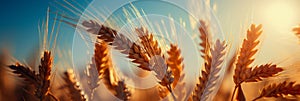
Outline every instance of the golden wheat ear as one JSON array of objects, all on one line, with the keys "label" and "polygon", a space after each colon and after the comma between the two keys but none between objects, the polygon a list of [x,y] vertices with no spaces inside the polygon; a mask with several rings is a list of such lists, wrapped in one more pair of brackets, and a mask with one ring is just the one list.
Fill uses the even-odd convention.
[{"label": "golden wheat ear", "polygon": [[255,55],[258,50],[254,48],[259,44],[258,36],[259,37],[262,32],[262,27],[261,25],[257,26],[256,27],[253,23],[248,31],[247,29],[247,38],[244,39],[243,42],[242,46],[239,53],[238,59],[236,65],[234,76],[233,75],[234,82],[236,85],[232,96],[232,100],[235,93],[236,89],[238,89],[238,92],[237,99],[241,100],[245,100],[245,98],[244,94],[242,90],[241,84],[244,82],[255,82],[262,81],[262,78],[267,78],[275,76],[275,75],[284,70],[282,68],[272,64],[267,64],[254,67],[249,66],[251,65],[251,64],[254,60],[253,56]]},{"label": "golden wheat ear", "polygon": [[69,97],[70,97],[72,101],[86,101],[86,99],[83,93],[79,87],[80,86],[76,84],[78,83],[76,82],[74,74],[72,70],[67,70],[69,71],[64,72],[64,76],[63,78],[66,84],[62,87],[60,88],[67,88],[69,92]]},{"label": "golden wheat ear", "polygon": [[215,88],[217,81],[219,77],[219,73],[221,69],[221,67],[223,63],[223,59],[225,55],[225,51],[226,47],[225,42],[221,42],[220,40],[217,40],[213,49],[210,49],[211,59],[210,67],[204,67],[208,69],[205,69],[205,71],[202,71],[202,76],[200,77],[199,78],[200,83],[196,85],[195,92],[194,90],[193,100],[195,101],[199,100],[204,101],[209,99],[209,95],[213,92],[212,89]]},{"label": "golden wheat ear", "polygon": [[129,56],[126,56],[134,63],[138,64],[138,67],[144,70],[150,71],[149,64],[149,59],[142,47],[133,42],[128,38],[123,35],[124,34],[117,33],[117,31],[111,28],[101,25],[94,21],[90,20],[91,21],[83,21],[82,25],[85,27],[86,27],[86,31],[92,34],[98,35],[98,37],[97,38],[105,42],[109,45],[111,45],[114,49],[118,50],[122,53]]},{"label": "golden wheat ear", "polygon": [[254,61],[253,57],[256,53],[259,50],[255,49],[259,42],[258,38],[262,32],[262,25],[256,26],[253,23],[250,28],[250,29],[247,30],[247,36],[243,41],[242,47],[241,47],[235,68],[235,72],[233,77],[235,84],[239,85],[240,84],[245,80],[245,72],[251,70],[250,68],[250,64]]},{"label": "golden wheat ear", "polygon": [[136,28],[136,32],[138,35],[142,45],[143,45],[143,49],[144,48],[146,53],[147,53],[149,57],[153,57],[153,56],[157,55],[161,56],[162,52],[161,53],[161,49],[158,44],[157,40],[154,39],[153,34],[148,32],[148,30],[142,27],[140,28]]},{"label": "golden wheat ear", "polygon": [[247,71],[245,72],[246,78],[245,76],[244,82],[255,82],[262,81],[262,78],[266,78],[275,76],[277,74],[282,71],[284,70],[276,65],[270,64],[264,64],[266,65],[262,65],[254,67],[251,71]]},{"label": "golden wheat ear", "polygon": [[285,81],[283,82],[282,82],[278,84],[274,83],[276,84],[271,84],[263,88],[259,96],[252,101],[254,101],[259,99],[263,97],[283,97],[285,95],[294,95],[292,96],[300,95],[300,84],[295,84],[295,82],[289,82]]},{"label": "golden wheat ear", "polygon": [[95,43],[94,55],[92,59],[92,63],[87,67],[87,71],[86,73],[88,77],[88,84],[91,91],[90,96],[92,100],[94,93],[95,89],[99,86],[100,78],[102,77],[104,70],[110,67],[111,63],[110,58],[108,54],[108,47],[106,43]]},{"label": "golden wheat ear", "polygon": [[195,101],[200,100],[206,85],[207,81],[211,68],[211,64],[212,60],[210,52],[209,53],[210,47],[210,40],[208,36],[209,34],[208,30],[209,30],[205,22],[206,21],[200,20],[200,22],[201,26],[199,27],[200,39],[202,42],[199,44],[202,49],[199,51],[202,53],[201,56],[204,60],[204,70],[201,71],[201,76],[199,78],[199,82],[196,86],[192,95],[193,100]]},{"label": "golden wheat ear", "polygon": [[38,87],[37,86],[36,95],[37,96],[41,99],[43,99],[49,94],[50,80],[52,65],[52,61],[51,52],[48,51],[44,51],[44,54],[41,60],[41,63],[39,67],[39,71],[38,78],[40,83]]},{"label": "golden wheat ear", "polygon": [[9,66],[9,68],[13,69],[14,70],[13,73],[18,74],[19,74],[21,78],[23,78],[33,84],[36,90],[35,91],[35,95],[38,99],[43,100],[51,98],[55,100],[57,100],[58,99],[49,92],[50,84],[50,80],[52,65],[52,61],[51,52],[47,51],[44,51],[43,57],[41,59],[41,63],[39,66],[39,72],[37,75],[34,71],[27,67],[25,67],[19,64]]}]

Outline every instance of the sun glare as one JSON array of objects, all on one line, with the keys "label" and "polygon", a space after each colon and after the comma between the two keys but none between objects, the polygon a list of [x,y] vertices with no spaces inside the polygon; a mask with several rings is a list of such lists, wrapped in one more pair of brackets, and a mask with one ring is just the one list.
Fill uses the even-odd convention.
[{"label": "sun glare", "polygon": [[265,14],[265,20],[272,26],[278,28],[286,28],[293,24],[293,23],[295,20],[295,15],[296,13],[292,6],[290,5],[286,2],[277,2],[273,4],[271,4],[268,6],[266,6],[264,14]]}]

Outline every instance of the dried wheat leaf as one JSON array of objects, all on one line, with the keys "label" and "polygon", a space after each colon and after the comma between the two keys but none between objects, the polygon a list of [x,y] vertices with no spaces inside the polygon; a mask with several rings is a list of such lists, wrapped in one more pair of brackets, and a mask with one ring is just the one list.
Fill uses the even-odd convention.
[{"label": "dried wheat leaf", "polygon": [[271,84],[263,88],[261,92],[259,97],[255,98],[254,101],[259,99],[263,97],[283,97],[283,95],[294,95],[292,96],[300,95],[300,86],[299,84],[295,84],[295,82],[291,82],[285,81],[283,82],[282,82],[278,84],[274,83],[275,84]]},{"label": "dried wheat leaf", "polygon": [[72,70],[68,70],[68,71],[64,73],[64,77],[63,78],[66,83],[63,87],[63,88],[67,88],[69,90],[69,94],[72,101],[86,101],[86,99],[83,93],[79,87],[80,86],[76,84],[76,82],[74,74]]}]

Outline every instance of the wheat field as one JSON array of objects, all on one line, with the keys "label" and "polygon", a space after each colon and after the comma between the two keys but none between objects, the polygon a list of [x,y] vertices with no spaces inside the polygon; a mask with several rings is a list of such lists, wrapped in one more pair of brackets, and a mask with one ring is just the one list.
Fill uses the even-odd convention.
[{"label": "wheat field", "polygon": [[[80,27],[83,32],[87,33],[87,36],[95,36],[92,42],[92,47],[93,51],[92,56],[84,70],[80,71],[84,76],[77,76],[78,71],[71,66],[65,70],[58,69],[60,65],[55,64],[55,59],[61,57],[56,57],[55,46],[51,40],[47,40],[49,33],[44,33],[44,40],[40,43],[43,47],[40,52],[35,53],[39,58],[38,66],[33,66],[23,62],[15,60],[6,50],[0,51],[0,101],[97,101],[98,97],[108,100],[135,101],[211,101],[231,101],[235,100],[242,101],[246,101],[250,100],[255,101],[271,100],[282,101],[290,100],[295,101],[300,100],[300,83],[289,78],[282,80],[277,80],[278,76],[282,75],[291,68],[285,68],[279,64],[266,61],[261,64],[254,64],[256,54],[260,49],[261,42],[264,41],[260,38],[264,33],[262,24],[253,24],[249,25],[247,30],[243,31],[245,35],[241,44],[233,55],[229,59],[225,58],[229,51],[230,47],[227,40],[218,39],[214,40],[211,36],[214,29],[209,27],[210,21],[202,19],[198,19],[199,24],[196,38],[201,41],[196,45],[199,49],[199,56],[204,62],[200,66],[188,67],[184,61],[186,57],[182,54],[182,49],[176,41],[164,45],[146,26],[134,26],[133,34],[137,36],[138,41],[134,41],[131,37],[124,34],[119,30],[93,19],[87,19],[82,21],[78,20],[79,26],[70,21],[60,20],[59,21],[68,25],[72,28]],[[126,68],[136,70],[137,74],[144,75],[148,75],[147,73],[153,73],[156,80],[157,85],[149,89],[139,89],[126,83],[132,78],[124,77],[114,63],[119,61],[114,61],[112,51],[124,55],[127,60],[134,65]],[[197,75],[197,79],[194,79],[196,85],[191,85],[183,79],[187,78],[184,68],[194,68],[201,67],[201,71],[197,71],[201,75]],[[296,37],[300,38],[300,25],[294,25],[297,27],[291,28]],[[221,74],[222,69],[226,70],[223,78]],[[193,89],[190,92],[185,86],[189,86]],[[257,94],[252,94],[248,93],[249,89]],[[62,17],[66,19],[71,19],[64,16]],[[45,30],[50,26],[45,26]]]}]

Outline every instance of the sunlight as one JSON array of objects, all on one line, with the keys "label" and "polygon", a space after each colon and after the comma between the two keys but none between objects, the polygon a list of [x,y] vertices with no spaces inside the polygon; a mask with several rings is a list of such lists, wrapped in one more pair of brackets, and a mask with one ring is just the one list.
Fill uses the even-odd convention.
[{"label": "sunlight", "polygon": [[292,5],[290,5],[286,2],[277,2],[273,4],[271,4],[268,6],[266,6],[264,13],[265,20],[267,21],[269,25],[274,27],[275,28],[286,28],[291,26],[289,25],[292,25],[296,18],[295,17],[296,12],[295,9],[293,9]]}]

